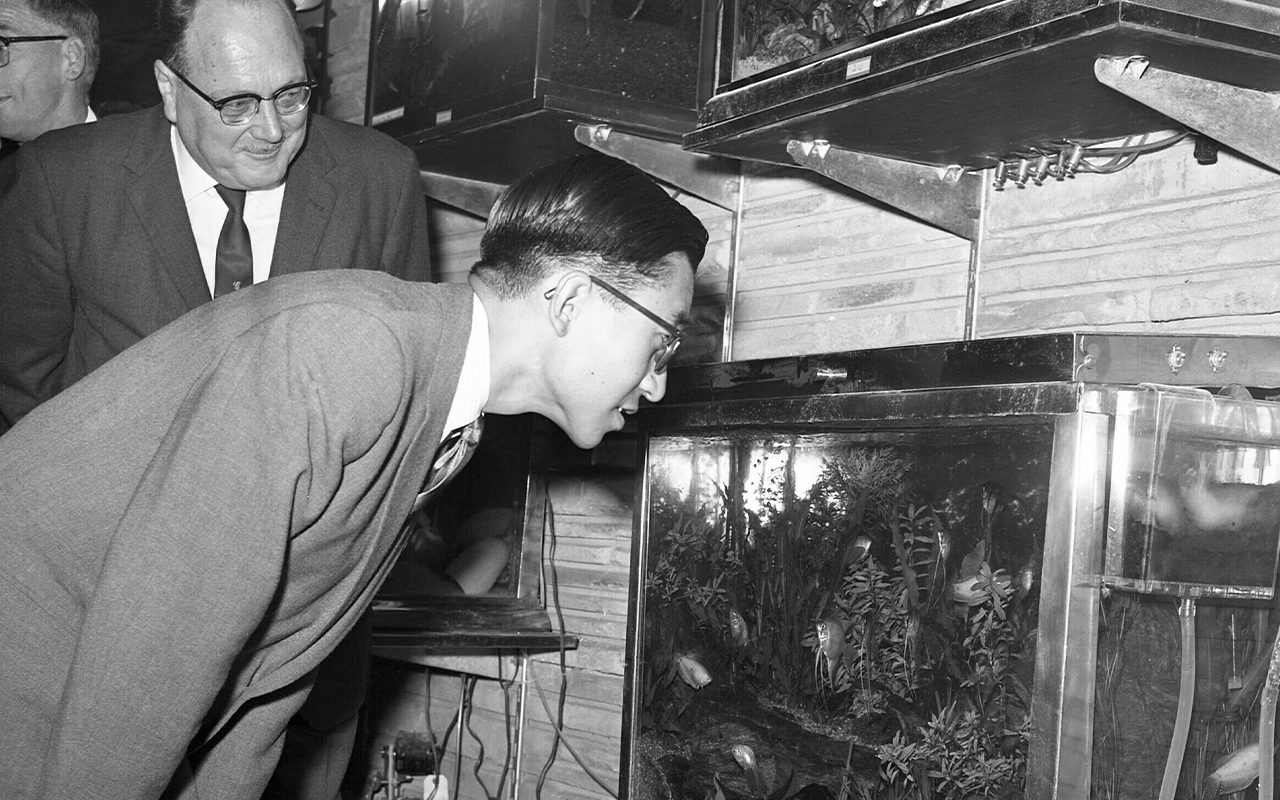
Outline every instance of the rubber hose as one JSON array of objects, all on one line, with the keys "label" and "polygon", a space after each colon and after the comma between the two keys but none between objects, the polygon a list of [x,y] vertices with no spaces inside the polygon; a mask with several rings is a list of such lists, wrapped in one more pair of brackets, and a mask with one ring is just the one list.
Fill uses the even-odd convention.
[{"label": "rubber hose", "polygon": [[1275,721],[1277,700],[1280,695],[1280,632],[1278,632],[1273,648],[1262,695],[1259,726],[1259,798],[1273,797],[1275,737]]},{"label": "rubber hose", "polygon": [[1189,732],[1195,684],[1196,657],[1195,652],[1195,602],[1193,598],[1184,597],[1179,608],[1182,637],[1182,671],[1178,706],[1173,738],[1167,760],[1160,793],[1160,800],[1174,800]]}]

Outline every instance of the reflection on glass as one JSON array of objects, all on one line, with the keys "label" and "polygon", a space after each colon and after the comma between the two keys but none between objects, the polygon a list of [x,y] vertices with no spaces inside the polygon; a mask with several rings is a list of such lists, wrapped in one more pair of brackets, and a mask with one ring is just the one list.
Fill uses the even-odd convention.
[{"label": "reflection on glass", "polygon": [[966,798],[1021,791],[1025,773],[1038,621],[1038,575],[1043,544],[1052,432],[1050,425],[1024,421],[1016,425],[794,435],[761,434],[726,437],[661,437],[650,440],[648,530],[640,680],[639,784],[632,797],[708,797],[720,786],[727,797],[788,797],[807,786],[815,797],[916,797]]},{"label": "reflection on glass", "polygon": [[1139,591],[1160,591],[1179,596],[1235,596],[1262,599],[1272,597],[1280,538],[1280,435],[1275,406],[1214,396],[1200,390],[1164,391],[1139,390],[1118,392],[1111,512],[1112,533],[1108,568],[1115,571],[1114,585]]}]

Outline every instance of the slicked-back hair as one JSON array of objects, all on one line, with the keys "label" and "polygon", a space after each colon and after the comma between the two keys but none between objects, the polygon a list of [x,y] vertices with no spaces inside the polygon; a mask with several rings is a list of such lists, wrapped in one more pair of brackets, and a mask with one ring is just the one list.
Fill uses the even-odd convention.
[{"label": "slicked-back hair", "polygon": [[[201,0],[158,0],[156,21],[161,47],[161,61],[185,73],[190,67],[185,53],[186,34],[192,22],[195,12]],[[295,7],[287,0],[241,0],[246,6],[258,3],[275,3],[286,9],[292,19]]]},{"label": "slicked-back hair", "polygon": [[100,58],[100,43],[99,20],[94,10],[82,0],[26,0],[28,7],[34,14],[50,24],[58,27],[81,40],[85,49],[85,85],[91,85],[96,73]]},{"label": "slicked-back hair", "polygon": [[556,265],[570,264],[628,290],[661,284],[669,267],[662,260],[671,253],[684,253],[695,270],[704,255],[708,234],[702,223],[644,172],[627,163],[589,150],[537,170],[511,184],[494,203],[482,241],[480,258],[471,271],[505,300],[530,294]]}]

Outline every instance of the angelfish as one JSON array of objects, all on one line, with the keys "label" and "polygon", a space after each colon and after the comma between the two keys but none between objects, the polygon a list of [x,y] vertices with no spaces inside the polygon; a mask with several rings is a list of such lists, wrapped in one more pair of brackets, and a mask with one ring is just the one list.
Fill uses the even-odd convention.
[{"label": "angelfish", "polygon": [[1259,759],[1260,746],[1257,741],[1241,748],[1219,760],[1214,769],[1205,779],[1203,797],[1209,798],[1241,791],[1250,786],[1258,777],[1260,772]]},{"label": "angelfish", "polygon": [[712,681],[710,673],[699,661],[688,655],[678,655],[675,661],[677,672],[682,680],[693,689],[701,689]]},{"label": "angelfish", "polygon": [[846,645],[845,636],[846,628],[844,622],[835,616],[823,619],[817,623],[816,628],[818,646],[817,659],[819,668],[825,660],[828,681],[833,689],[836,669],[842,658]]},{"label": "angelfish", "polygon": [[737,744],[732,747],[731,752],[733,759],[743,770],[749,787],[754,795],[764,797],[764,786],[756,767],[756,758],[751,746],[744,744]]},{"label": "angelfish", "polygon": [[746,622],[740,613],[734,608],[730,608],[729,613],[729,628],[732,641],[738,646],[744,646],[748,644],[750,638]]}]

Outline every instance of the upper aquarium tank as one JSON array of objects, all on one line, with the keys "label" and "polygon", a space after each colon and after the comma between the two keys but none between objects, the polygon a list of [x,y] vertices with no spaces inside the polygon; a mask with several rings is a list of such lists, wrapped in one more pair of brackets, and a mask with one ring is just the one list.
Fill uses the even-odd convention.
[{"label": "upper aquarium tank", "polygon": [[714,91],[700,109],[696,128],[684,137],[684,148],[699,153],[791,165],[790,142],[825,142],[832,148],[918,164],[978,171],[1046,156],[1071,164],[1072,155],[1140,136],[1145,146],[1184,129],[1183,123],[1098,80],[1099,59],[1122,59],[1201,80],[1270,93],[1280,84],[1280,4],[1277,0],[817,0],[727,0],[722,5],[716,42]]},{"label": "upper aquarium tank", "polygon": [[[1244,780],[1215,766],[1259,737],[1258,695],[1275,628],[1270,613],[1280,540],[1280,406],[1259,398],[1280,378],[1275,340],[1055,334],[672,369],[667,401],[641,414],[642,461],[633,567],[622,783],[627,798],[948,798],[1152,798],[1167,771],[1178,798],[1200,798]],[[1171,362],[1174,352],[1226,354],[1215,362]],[[1191,599],[1202,601],[1197,627],[1183,620]],[[1186,650],[1201,657],[1187,672]]]},{"label": "upper aquarium tank", "polygon": [[575,125],[595,124],[674,143],[693,127],[700,101],[710,93],[711,69],[702,69],[704,28],[715,19],[713,0],[373,0],[366,122],[416,149],[423,170],[505,184],[533,169],[576,151]]}]

